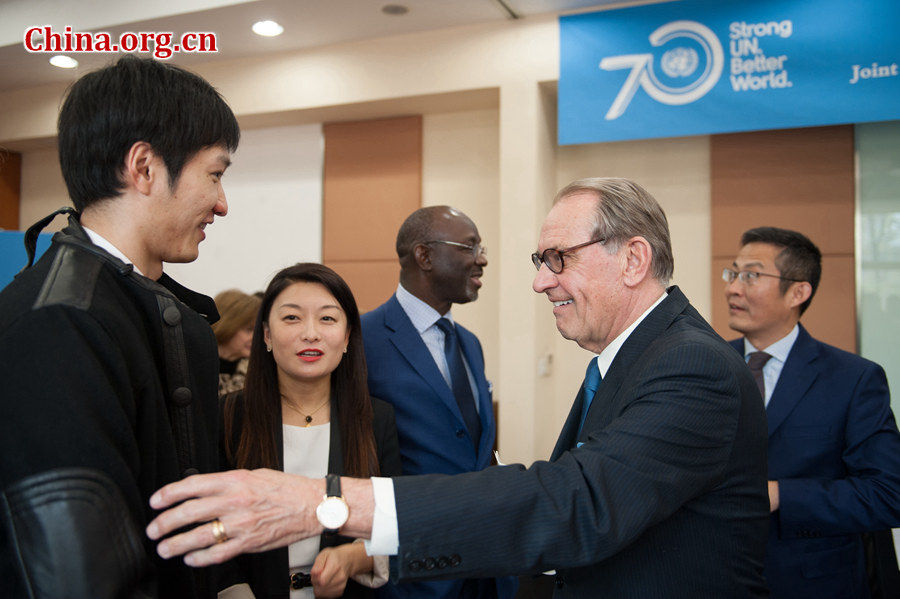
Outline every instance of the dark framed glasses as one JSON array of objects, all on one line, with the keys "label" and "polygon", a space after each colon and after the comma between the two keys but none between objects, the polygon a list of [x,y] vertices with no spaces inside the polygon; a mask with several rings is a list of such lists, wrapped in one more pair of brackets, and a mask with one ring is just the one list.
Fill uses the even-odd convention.
[{"label": "dark framed glasses", "polygon": [[604,243],[607,239],[602,238],[589,241],[572,247],[561,249],[546,249],[542,254],[534,253],[531,255],[532,261],[536,269],[540,270],[542,264],[546,265],[549,270],[555,274],[561,273],[565,267],[564,256],[574,251],[593,244],[600,243]]}]

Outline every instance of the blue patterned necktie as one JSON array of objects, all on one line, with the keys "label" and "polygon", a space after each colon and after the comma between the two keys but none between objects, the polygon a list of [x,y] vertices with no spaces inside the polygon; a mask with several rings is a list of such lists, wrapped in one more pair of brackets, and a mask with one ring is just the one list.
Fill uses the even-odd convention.
[{"label": "blue patterned necktie", "polygon": [[580,436],[585,420],[586,416],[601,381],[601,377],[597,363],[597,357],[590,360],[586,370],[585,377],[583,384],[584,393],[580,424],[576,438]]},{"label": "blue patterned necktie", "polygon": [[452,390],[475,447],[478,448],[481,432],[480,420],[476,409],[474,396],[463,360],[463,356],[459,345],[457,332],[452,322],[445,318],[440,318],[436,324],[444,333],[445,340],[444,345],[444,350],[450,373]]}]

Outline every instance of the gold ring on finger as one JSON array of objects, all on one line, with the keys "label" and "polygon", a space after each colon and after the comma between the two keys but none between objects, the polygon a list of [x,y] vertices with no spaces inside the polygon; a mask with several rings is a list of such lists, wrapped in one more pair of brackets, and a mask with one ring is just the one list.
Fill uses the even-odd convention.
[{"label": "gold ring on finger", "polygon": [[213,533],[216,543],[220,544],[225,542],[228,540],[228,536],[225,530],[224,524],[218,519],[216,519],[211,522],[213,529]]}]

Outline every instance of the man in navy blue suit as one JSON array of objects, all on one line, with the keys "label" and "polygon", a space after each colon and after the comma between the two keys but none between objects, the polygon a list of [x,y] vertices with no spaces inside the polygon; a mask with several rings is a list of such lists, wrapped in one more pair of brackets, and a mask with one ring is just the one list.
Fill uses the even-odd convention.
[{"label": "man in navy blue suit", "polygon": [[871,598],[867,580],[862,533],[900,526],[900,438],[890,406],[890,396],[885,374],[879,365],[811,338],[799,321],[815,293],[821,274],[821,253],[813,243],[799,232],[762,226],[745,232],[732,267],[724,270],[730,327],[745,336],[730,343],[753,365],[761,360],[759,384],[767,407],[770,516],[765,572],[772,599],[802,597],[853,599]]},{"label": "man in navy blue suit", "polygon": [[[476,224],[464,214],[448,206],[431,206],[416,210],[402,224],[397,234],[396,249],[401,267],[400,280],[396,293],[385,303],[362,317],[362,330],[368,367],[368,382],[371,395],[386,400],[394,406],[404,475],[433,473],[452,474],[481,470],[490,465],[496,430],[493,413],[490,385],[485,376],[482,347],[476,336],[458,324],[454,323],[464,361],[470,394],[460,399],[454,395],[449,364],[445,354],[445,334],[438,323],[444,318],[452,323],[451,306],[476,301],[487,259]],[[380,596],[442,599],[511,597],[516,590],[513,578],[498,579],[489,578],[388,585],[379,591]],[[466,421],[466,409],[475,423]]]}]

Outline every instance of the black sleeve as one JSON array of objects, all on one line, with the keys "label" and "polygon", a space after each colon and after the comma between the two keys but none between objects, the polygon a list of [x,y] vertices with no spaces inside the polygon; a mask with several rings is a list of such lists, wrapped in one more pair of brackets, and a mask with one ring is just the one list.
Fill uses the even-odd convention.
[{"label": "black sleeve", "polygon": [[143,542],[117,485],[106,475],[96,470],[81,468],[59,468],[25,478],[7,488],[0,499],[2,506],[0,517],[0,550],[3,554],[2,596],[6,598],[53,599],[60,597],[87,597],[103,599],[156,597],[152,567],[143,548]]},{"label": "black sleeve", "polygon": [[393,407],[385,401],[373,398],[373,425],[379,462],[380,475],[386,477],[398,476],[402,475],[402,466],[399,448],[398,435]]}]

